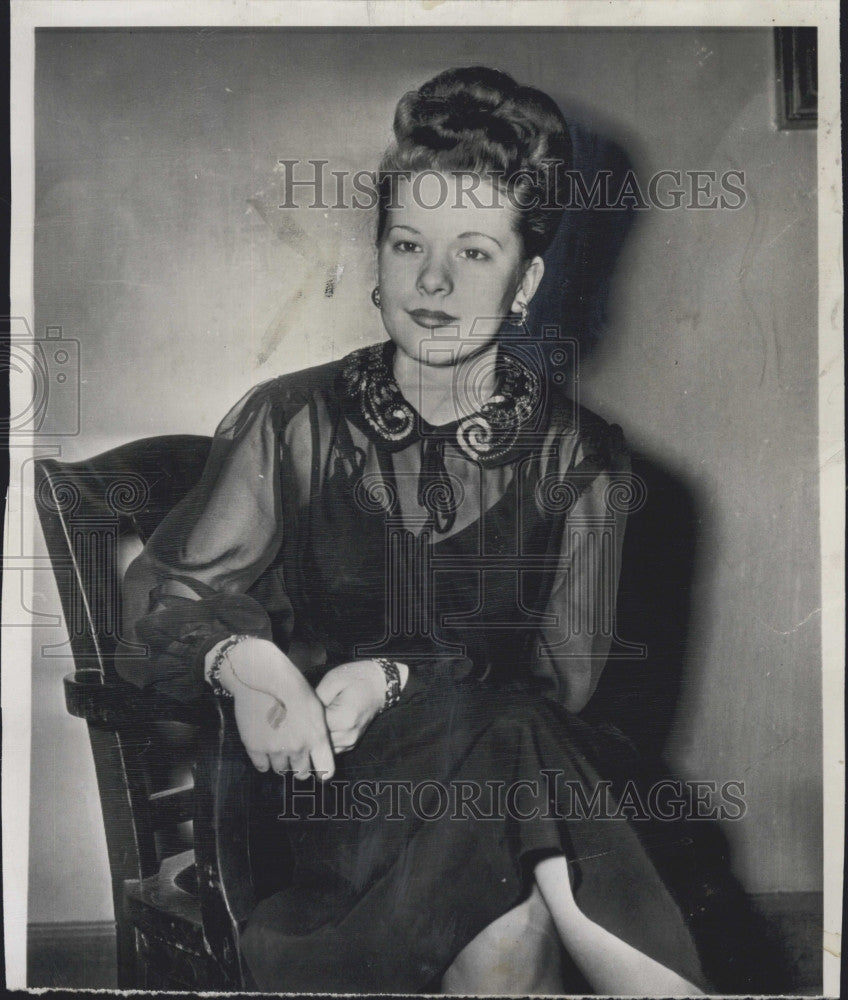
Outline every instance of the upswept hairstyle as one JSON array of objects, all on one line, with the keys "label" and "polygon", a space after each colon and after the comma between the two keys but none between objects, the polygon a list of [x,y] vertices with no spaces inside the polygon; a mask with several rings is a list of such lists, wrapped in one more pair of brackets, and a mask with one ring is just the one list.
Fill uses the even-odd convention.
[{"label": "upswept hairstyle", "polygon": [[518,228],[527,258],[542,254],[552,241],[563,212],[560,202],[566,189],[565,172],[570,168],[572,152],[567,123],[553,99],[538,89],[518,85],[508,74],[491,68],[478,66],[446,70],[399,99],[393,125],[395,140],[381,162],[378,178],[378,214],[377,243],[381,240],[398,175],[431,170],[447,173],[472,173],[488,178],[518,209]]}]

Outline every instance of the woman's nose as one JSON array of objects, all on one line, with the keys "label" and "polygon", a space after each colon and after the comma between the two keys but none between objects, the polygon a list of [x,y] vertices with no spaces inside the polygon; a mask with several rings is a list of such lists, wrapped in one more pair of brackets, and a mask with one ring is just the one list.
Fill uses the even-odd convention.
[{"label": "woman's nose", "polygon": [[434,258],[425,259],[419,272],[417,283],[419,290],[429,295],[442,294],[448,294],[452,289],[452,284],[449,272],[442,262]]}]

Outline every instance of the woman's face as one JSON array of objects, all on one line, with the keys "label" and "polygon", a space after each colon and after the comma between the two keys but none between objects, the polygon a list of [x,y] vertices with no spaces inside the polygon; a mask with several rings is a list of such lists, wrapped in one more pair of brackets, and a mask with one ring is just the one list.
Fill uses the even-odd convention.
[{"label": "woman's face", "polygon": [[539,256],[527,263],[515,224],[515,209],[484,180],[473,191],[455,175],[426,172],[399,181],[395,201],[399,207],[390,207],[379,249],[379,282],[382,318],[390,337],[402,352],[425,364],[439,366],[452,365],[479,352],[494,341],[505,317],[530,301],[544,270]]}]

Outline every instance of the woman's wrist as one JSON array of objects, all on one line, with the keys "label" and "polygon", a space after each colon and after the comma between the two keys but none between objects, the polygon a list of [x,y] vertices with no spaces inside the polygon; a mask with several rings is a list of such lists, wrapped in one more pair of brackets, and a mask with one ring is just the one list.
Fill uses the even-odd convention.
[{"label": "woman's wrist", "polygon": [[224,697],[234,697],[229,686],[222,683],[221,674],[228,657],[229,652],[233,646],[247,639],[248,635],[240,634],[234,634],[220,641],[206,652],[204,662],[204,676],[206,681],[210,686],[215,694]]},{"label": "woman's wrist", "polygon": [[384,711],[393,707],[398,703],[402,691],[408,679],[409,669],[406,664],[385,658],[377,658],[373,661],[378,665],[382,673],[385,687],[383,701],[380,710]]},{"label": "woman's wrist", "polygon": [[218,688],[232,696],[236,696],[240,689],[246,688],[265,693],[277,698],[281,697],[283,683],[290,671],[294,671],[302,680],[302,675],[283,652],[272,641],[249,635],[233,635],[219,643],[205,654],[205,677],[214,689]]}]

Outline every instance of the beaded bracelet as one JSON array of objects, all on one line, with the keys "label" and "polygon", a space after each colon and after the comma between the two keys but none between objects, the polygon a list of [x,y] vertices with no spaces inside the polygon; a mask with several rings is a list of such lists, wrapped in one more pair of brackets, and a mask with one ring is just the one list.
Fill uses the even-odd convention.
[{"label": "beaded bracelet", "polygon": [[401,693],[400,678],[400,671],[396,662],[385,658],[376,658],[375,662],[379,664],[384,673],[386,682],[386,690],[384,704],[380,711],[383,712],[393,707],[399,702]]},{"label": "beaded bracelet", "polygon": [[249,637],[245,634],[238,634],[229,637],[221,643],[207,674],[207,680],[216,695],[233,699],[233,694],[222,685],[220,679],[220,673],[224,660],[228,658],[229,651],[236,645]]}]

